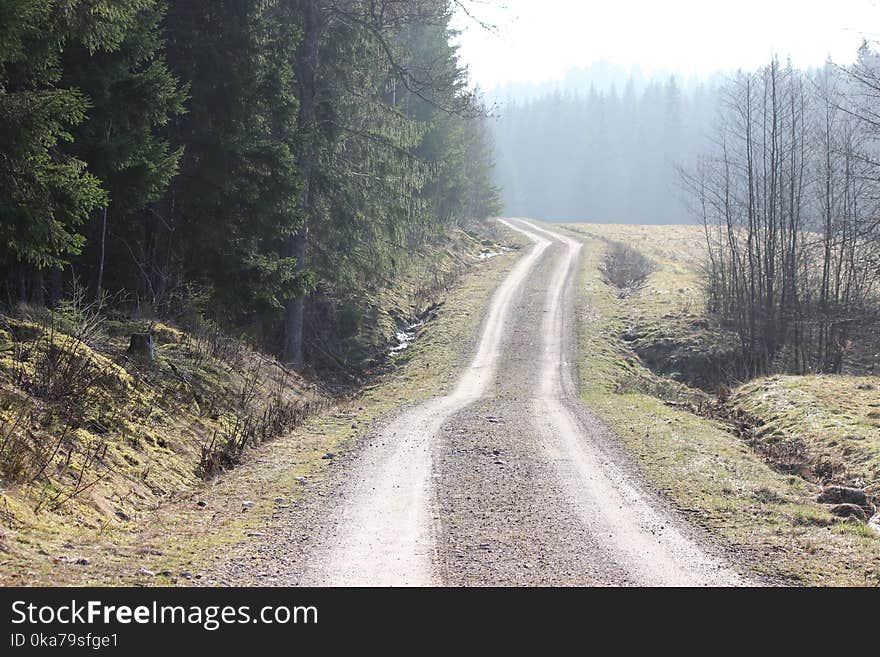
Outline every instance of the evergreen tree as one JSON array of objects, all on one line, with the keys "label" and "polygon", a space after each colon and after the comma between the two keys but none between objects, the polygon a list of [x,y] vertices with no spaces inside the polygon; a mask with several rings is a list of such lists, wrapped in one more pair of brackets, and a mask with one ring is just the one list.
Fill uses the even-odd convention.
[{"label": "evergreen tree", "polygon": [[[142,230],[142,210],[161,198],[176,173],[181,149],[172,151],[162,130],[172,118],[182,114],[185,98],[184,90],[168,69],[161,53],[165,42],[159,25],[166,9],[163,2],[138,0],[130,3],[115,3],[112,26],[113,50],[94,51],[85,43],[75,43],[65,49],[62,58],[62,84],[79,90],[87,95],[92,106],[85,120],[72,131],[73,141],[67,150],[88,163],[89,171],[99,177],[109,197],[91,231],[90,263],[94,263],[96,288],[103,288],[108,223],[111,213],[119,225],[115,232],[125,244],[137,244]],[[130,256],[116,240],[111,240],[112,279],[119,285],[126,283],[136,288],[136,281],[127,281],[123,271],[130,268]],[[121,4],[130,11],[121,11]]]},{"label": "evergreen tree", "polygon": [[[105,196],[98,179],[87,171],[85,162],[62,152],[59,145],[72,139],[71,129],[84,120],[90,105],[87,97],[79,90],[60,86],[62,48],[75,37],[66,23],[67,13],[78,7],[77,3],[66,3],[67,12],[55,3],[38,0],[11,0],[0,5],[0,191],[0,246],[4,265],[8,273],[18,279],[18,297],[23,298],[29,293],[33,300],[42,301],[42,272],[49,267],[63,266],[82,249],[84,238],[78,230],[93,210],[104,202]],[[112,42],[98,37],[97,23],[88,25],[94,33],[84,32],[78,37],[96,49],[112,46]]]},{"label": "evergreen tree", "polygon": [[618,95],[613,85],[603,91],[591,85],[586,93],[556,90],[523,102],[506,102],[492,126],[497,148],[496,182],[501,186],[507,213],[553,220],[647,223],[690,221],[689,213],[680,200],[677,168],[702,149],[708,128],[714,118],[718,99],[714,88],[682,87],[675,78],[644,83],[632,76]]},{"label": "evergreen tree", "polygon": [[[408,3],[382,3],[382,11],[376,11],[375,3],[355,1],[342,4],[325,4],[317,0],[301,0],[297,4],[304,30],[296,58],[301,104],[297,122],[299,153],[298,160],[304,187],[299,204],[305,224],[290,240],[287,252],[328,287],[358,288],[389,274],[395,262],[395,250],[405,246],[407,238],[430,234],[431,206],[442,216],[452,216],[453,210],[443,205],[453,184],[444,191],[436,176],[461,143],[443,142],[451,149],[445,155],[432,145],[435,138],[443,139],[457,132],[438,118],[438,112],[466,117],[474,101],[464,90],[464,80],[449,44],[450,4],[419,0]],[[287,298],[283,360],[295,364],[302,362],[302,338],[305,312],[304,291]]]},{"label": "evergreen tree", "polygon": [[307,297],[315,290],[325,305],[389,282],[403,253],[468,218],[496,213],[497,192],[490,178],[492,148],[479,100],[469,89],[453,43],[451,3],[296,0],[217,0],[208,4],[176,0],[8,0],[0,8],[0,268],[19,287],[14,296],[42,303],[43,272],[51,269],[54,292],[60,289],[61,269],[72,262],[99,293],[105,288],[127,292],[132,302],[165,316],[195,304],[223,326],[243,328],[282,352],[286,363],[301,364]]},{"label": "evergreen tree", "polygon": [[175,0],[170,5],[167,21],[169,61],[175,73],[189,84],[191,98],[188,112],[173,124],[174,142],[185,150],[162,222],[166,240],[172,239],[185,280],[198,282],[209,290],[216,316],[225,323],[251,323],[256,319],[270,320],[279,316],[283,297],[305,285],[295,274],[295,260],[282,254],[284,243],[301,221],[295,204],[300,187],[295,160],[294,128],[297,109],[294,73],[290,56],[295,50],[298,37],[296,17],[283,2],[220,0],[207,4]]}]

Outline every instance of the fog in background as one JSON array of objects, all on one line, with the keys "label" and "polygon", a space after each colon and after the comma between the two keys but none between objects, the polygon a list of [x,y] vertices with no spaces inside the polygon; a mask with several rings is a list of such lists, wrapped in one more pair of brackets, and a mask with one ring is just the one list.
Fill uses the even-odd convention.
[{"label": "fog in background", "polygon": [[852,63],[863,40],[878,38],[865,28],[879,23],[880,9],[876,0],[842,0],[833,6],[817,0],[746,0],[726,4],[693,0],[596,2],[579,0],[506,0],[492,3],[464,3],[472,16],[459,12],[460,56],[493,109],[492,129],[495,141],[496,181],[501,188],[506,213],[553,220],[642,223],[681,223],[695,220],[682,202],[677,165],[692,167],[718,122],[718,90],[737,69],[756,70],[775,57],[804,69],[819,68],[829,59],[844,65]]},{"label": "fog in background", "polygon": [[706,147],[706,139],[717,112],[717,80],[682,82],[673,76],[649,78],[633,75],[620,88],[612,70],[602,66],[600,75],[583,90],[586,71],[574,72],[569,78],[573,86],[522,94],[512,90],[505,100],[496,99],[496,118],[492,123],[496,155],[495,180],[502,190],[506,214],[558,221],[582,221],[639,223],[683,223],[693,219],[681,201],[677,164],[693,161]]}]

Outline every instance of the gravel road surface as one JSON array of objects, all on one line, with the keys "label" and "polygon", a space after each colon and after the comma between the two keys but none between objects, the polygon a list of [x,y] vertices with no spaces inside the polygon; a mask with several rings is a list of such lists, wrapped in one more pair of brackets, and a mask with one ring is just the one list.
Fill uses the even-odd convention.
[{"label": "gravel road surface", "polygon": [[405,408],[333,466],[332,474],[311,487],[306,499],[279,514],[261,541],[241,546],[219,564],[204,583],[350,586],[355,585],[741,585],[750,583],[719,550],[646,487],[613,436],[577,397],[574,298],[581,242],[532,222],[508,219],[502,223],[526,236],[533,244],[492,296],[471,361],[450,394]]}]

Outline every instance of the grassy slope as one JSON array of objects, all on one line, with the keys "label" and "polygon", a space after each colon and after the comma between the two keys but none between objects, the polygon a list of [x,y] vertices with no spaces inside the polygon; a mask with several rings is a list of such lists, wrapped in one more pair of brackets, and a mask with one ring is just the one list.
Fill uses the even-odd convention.
[{"label": "grassy slope", "polygon": [[340,335],[329,344],[310,346],[322,349],[326,361],[328,347],[334,354],[326,364],[337,363],[348,364],[366,361],[383,352],[401,325],[410,323],[431,307],[441,293],[486,252],[492,252],[495,227],[480,226],[477,230],[456,230],[445,236],[438,236],[426,244],[411,247],[397,258],[397,268],[392,278],[383,285],[375,284],[367,291],[336,299],[339,309],[336,316],[321,318]]},{"label": "grassy slope", "polygon": [[757,430],[757,439],[769,449],[781,443],[797,441],[806,453],[802,456],[811,475],[838,483],[860,487],[880,485],[880,377],[811,375],[807,376],[776,376],[763,378],[749,383],[737,390],[731,401],[738,408],[761,420],[763,424]]},{"label": "grassy slope", "polygon": [[[308,492],[302,481],[321,477],[328,465],[323,454],[343,450],[368,434],[373,425],[403,402],[415,402],[449,389],[465,360],[491,292],[518,257],[516,251],[487,259],[478,259],[484,247],[468,238],[470,244],[465,251],[457,247],[437,259],[440,267],[449,258],[469,260],[472,265],[457,283],[440,295],[441,306],[413,345],[396,357],[398,366],[350,399],[311,416],[285,436],[249,451],[243,466],[208,483],[192,483],[140,513],[136,521],[104,523],[98,526],[70,524],[44,514],[24,531],[5,529],[6,535],[15,534],[0,557],[0,584],[170,584],[180,571],[193,570],[224,553],[231,546],[271,522],[277,497],[289,503]],[[409,302],[416,311],[425,299],[412,300],[411,291],[424,289],[412,276],[401,281],[399,290],[388,292],[400,307]],[[505,233],[503,239],[508,245],[523,246],[518,237]],[[157,577],[139,574],[141,568],[160,573],[167,571],[173,575]],[[76,559],[88,558],[89,566],[77,565]],[[245,501],[254,503],[243,513]]]},{"label": "grassy slope", "polygon": [[[880,585],[880,538],[865,525],[835,522],[825,507],[813,501],[817,488],[800,477],[778,474],[757,454],[718,423],[668,405],[655,394],[661,390],[664,398],[687,396],[687,390],[673,382],[661,381],[645,368],[619,336],[637,320],[674,329],[681,316],[698,313],[700,288],[693,265],[699,262],[699,232],[696,228],[581,225],[565,227],[587,236],[581,272],[582,305],[579,310],[580,352],[580,379],[583,399],[615,432],[634,457],[647,479],[695,522],[722,537],[757,572],[777,582],[809,584]],[[659,266],[640,295],[620,300],[601,279],[598,270],[604,245],[598,236],[632,244],[656,260]],[[841,400],[837,397],[827,400],[831,408]]]},{"label": "grassy slope", "polygon": [[[11,565],[40,561],[48,546],[64,543],[74,533],[112,534],[117,529],[136,525],[156,507],[202,484],[198,471],[202,448],[213,440],[220,444],[247,418],[259,418],[270,405],[290,412],[280,429],[321,407],[326,401],[313,385],[272,361],[216,334],[195,338],[163,324],[153,326],[158,357],[152,364],[126,359],[127,334],[147,330],[145,321],[113,321],[90,333],[85,341],[73,339],[75,313],[56,315],[52,320],[27,310],[22,315],[39,315],[33,318],[3,318],[6,328],[0,336],[0,476],[0,557],[3,579],[22,573]],[[264,439],[274,437],[265,426]]]}]

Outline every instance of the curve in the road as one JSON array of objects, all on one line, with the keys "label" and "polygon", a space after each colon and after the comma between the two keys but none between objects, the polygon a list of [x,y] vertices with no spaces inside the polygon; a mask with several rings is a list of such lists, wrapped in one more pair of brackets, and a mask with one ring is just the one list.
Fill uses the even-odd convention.
[{"label": "curve in the road", "polygon": [[576,279],[581,242],[523,221],[522,225],[531,231],[562,242],[566,249],[559,260],[548,288],[543,322],[540,387],[534,400],[536,423],[549,459],[554,462],[565,489],[582,519],[601,540],[611,544],[616,562],[639,584],[684,586],[744,584],[742,577],[677,529],[679,522],[631,482],[627,472],[597,446],[594,436],[603,429],[595,418],[585,412],[578,398],[574,362],[577,352],[570,319],[572,287]]},{"label": "curve in the road", "polygon": [[[423,585],[442,583],[432,581],[435,544],[431,514],[432,448],[445,421],[483,397],[498,372],[500,352],[514,297],[544,255],[553,268],[546,288],[540,343],[538,383],[523,401],[533,407],[534,436],[552,467],[548,470],[588,534],[602,543],[602,549],[593,552],[594,558],[612,561],[605,573],[623,573],[626,582],[648,585],[731,585],[747,583],[730,567],[703,547],[673,512],[631,478],[625,458],[602,448],[602,437],[607,430],[579,401],[574,373],[577,348],[571,313],[581,242],[523,220],[499,220],[506,226],[526,236],[534,245],[499,286],[490,302],[474,356],[450,394],[423,402],[404,411],[376,435],[359,456],[354,475],[346,482],[330,528],[301,584],[378,586]],[[484,583],[492,584],[491,568]]]},{"label": "curve in the road", "polygon": [[432,541],[429,508],[429,486],[431,474],[431,445],[445,418],[462,409],[480,397],[493,377],[497,366],[500,345],[512,298],[551,241],[533,231],[516,227],[504,220],[500,221],[523,234],[533,242],[531,249],[515,266],[496,291],[491,299],[474,358],[462,374],[454,390],[448,395],[422,403],[404,412],[378,434],[362,456],[357,479],[344,494],[349,503],[340,506],[342,516],[336,524],[335,534],[326,540],[330,545],[304,583],[335,586],[415,586],[431,584]]}]

